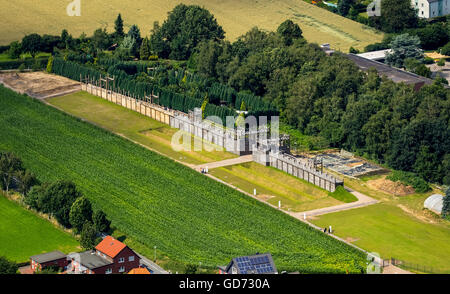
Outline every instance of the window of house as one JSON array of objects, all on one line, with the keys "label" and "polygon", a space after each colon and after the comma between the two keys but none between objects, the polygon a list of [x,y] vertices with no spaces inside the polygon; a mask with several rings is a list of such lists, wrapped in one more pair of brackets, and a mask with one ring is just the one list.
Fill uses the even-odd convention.
[{"label": "window of house", "polygon": [[119,259],[119,263],[123,263],[124,262],[124,258],[122,257],[120,258]]},{"label": "window of house", "polygon": [[119,268],[119,272],[124,272],[125,271],[125,267],[123,266],[122,266]]},{"label": "window of house", "polygon": [[135,260],[134,256],[129,256],[129,260],[130,262]]},{"label": "window of house", "polygon": [[106,274],[111,274],[112,273],[112,269],[110,268],[106,270],[105,273]]}]

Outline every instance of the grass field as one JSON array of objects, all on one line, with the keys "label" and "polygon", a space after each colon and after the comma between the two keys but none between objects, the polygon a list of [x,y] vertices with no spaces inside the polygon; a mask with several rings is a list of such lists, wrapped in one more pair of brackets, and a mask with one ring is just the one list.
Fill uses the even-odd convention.
[{"label": "grass field", "polygon": [[167,13],[180,3],[200,5],[210,10],[215,16],[226,32],[228,39],[233,40],[255,26],[272,31],[276,29],[280,23],[289,18],[298,23],[303,31],[304,35],[309,42],[324,43],[330,43],[333,48],[347,52],[350,46],[361,49],[370,43],[381,42],[383,35],[366,26],[300,0],[248,0],[244,1],[238,0],[190,0],[186,1],[176,0],[154,0],[134,1],[131,6],[127,1],[113,0],[81,1],[81,17],[69,17],[66,12],[66,7],[72,1],[60,0],[44,0],[38,1],[19,0],[15,1],[2,1],[2,8],[0,14],[2,21],[2,27],[0,35],[0,44],[5,44],[21,38],[26,34],[36,32],[42,34],[60,34],[65,27],[70,33],[77,37],[84,32],[90,35],[99,27],[107,27],[109,31],[113,30],[115,17],[120,12],[124,18],[126,28],[136,23],[140,27],[142,35],[148,35],[155,21],[161,22],[166,19]]},{"label": "grass field", "polygon": [[0,256],[6,256],[7,258],[16,262],[22,262],[29,261],[30,256],[55,250],[59,250],[65,253],[73,252],[80,250],[78,242],[69,234],[56,227],[48,221],[23,208],[0,194]]},{"label": "grass field", "polygon": [[[228,159],[237,157],[238,156],[228,152],[214,151],[189,151],[177,152],[172,149],[171,144],[172,135],[179,130],[171,128],[167,125],[151,119],[136,112],[110,102],[85,92],[80,92],[70,95],[47,99],[49,103],[73,115],[87,120],[103,127],[113,132],[121,134],[131,139],[155,150],[173,159],[190,164],[198,164]],[[191,144],[191,150],[194,150],[194,142],[192,139]],[[211,145],[206,142],[202,142],[205,144]]]},{"label": "grass field", "polygon": [[384,258],[394,257],[408,262],[435,268],[435,270],[445,271],[450,274],[450,226],[441,224],[432,224],[424,222],[407,213],[399,207],[389,204],[383,203],[362,208],[344,211],[321,216],[312,223],[322,227],[332,225],[335,234],[352,242],[356,245],[369,251],[378,253]]},{"label": "grass field", "polygon": [[[256,163],[251,162],[242,164],[212,169],[210,174],[247,192],[253,194],[256,188],[258,198],[262,199],[274,205],[278,206],[278,201],[281,201],[281,205],[283,209],[297,212],[304,211],[341,204],[344,203],[331,196],[327,191],[320,188],[307,182],[292,176],[284,172],[271,167],[266,167]],[[352,200],[357,201],[356,197]],[[341,197],[342,200],[348,200]]]},{"label": "grass field", "polygon": [[412,263],[433,267],[435,271],[450,273],[450,261],[449,257],[450,247],[450,222],[443,220],[438,216],[423,208],[423,203],[428,196],[434,193],[443,193],[438,190],[422,194],[418,193],[398,197],[374,188],[370,185],[370,181],[382,177],[382,174],[372,176],[366,176],[359,179],[344,178],[346,186],[379,200],[381,203],[366,207],[324,215],[312,221],[315,225],[324,226],[332,225],[336,234],[360,247],[369,251],[377,252],[384,258],[392,257]]},{"label": "grass field", "polygon": [[13,151],[22,158],[26,166],[36,173],[41,181],[51,181],[62,179],[74,181],[84,195],[92,201],[94,207],[103,209],[117,228],[127,236],[126,240],[136,240],[150,248],[157,246],[161,253],[174,260],[197,264],[201,262],[204,267],[212,268],[227,263],[232,257],[260,252],[271,252],[279,270],[298,270],[302,272],[360,272],[365,266],[365,256],[361,252],[322,233],[297,220],[250,197],[244,195],[193,170],[111,133],[63,113],[36,100],[19,95],[0,86],[0,138],[0,149]]}]

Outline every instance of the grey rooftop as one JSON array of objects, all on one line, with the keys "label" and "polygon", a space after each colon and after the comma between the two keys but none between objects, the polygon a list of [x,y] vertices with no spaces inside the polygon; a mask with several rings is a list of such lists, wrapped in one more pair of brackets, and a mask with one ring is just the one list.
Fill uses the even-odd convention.
[{"label": "grey rooftop", "polygon": [[32,256],[29,258],[40,264],[49,262],[57,260],[64,258],[66,258],[66,255],[63,253],[59,251],[54,251],[46,253]]}]

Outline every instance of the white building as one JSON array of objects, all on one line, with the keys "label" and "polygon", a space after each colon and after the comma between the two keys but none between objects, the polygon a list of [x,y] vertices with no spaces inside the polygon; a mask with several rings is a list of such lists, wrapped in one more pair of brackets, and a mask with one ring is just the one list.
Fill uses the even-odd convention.
[{"label": "white building", "polygon": [[450,0],[411,0],[412,4],[412,5],[417,11],[419,17],[424,18],[431,18],[439,16],[443,16],[449,14],[450,14]]}]

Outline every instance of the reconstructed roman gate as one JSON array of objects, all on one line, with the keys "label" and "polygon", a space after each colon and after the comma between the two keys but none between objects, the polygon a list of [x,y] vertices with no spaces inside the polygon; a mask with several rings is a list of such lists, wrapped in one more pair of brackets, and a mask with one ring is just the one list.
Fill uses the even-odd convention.
[{"label": "reconstructed roman gate", "polygon": [[253,132],[232,128],[228,128],[213,122],[202,119],[201,109],[197,108],[187,114],[182,112],[166,108],[148,101],[129,96],[124,93],[119,93],[88,83],[82,83],[82,90],[94,95],[142,114],[153,119],[181,130],[200,138],[205,141],[219,146],[232,153],[239,155],[252,154],[254,161],[265,166],[271,166],[281,170],[293,176],[297,177],[333,193],[339,185],[343,185],[343,180],[339,179],[332,175],[317,169],[314,161],[310,159],[298,158],[290,154],[289,147],[282,138],[274,139],[268,138],[267,134],[268,130]]}]

